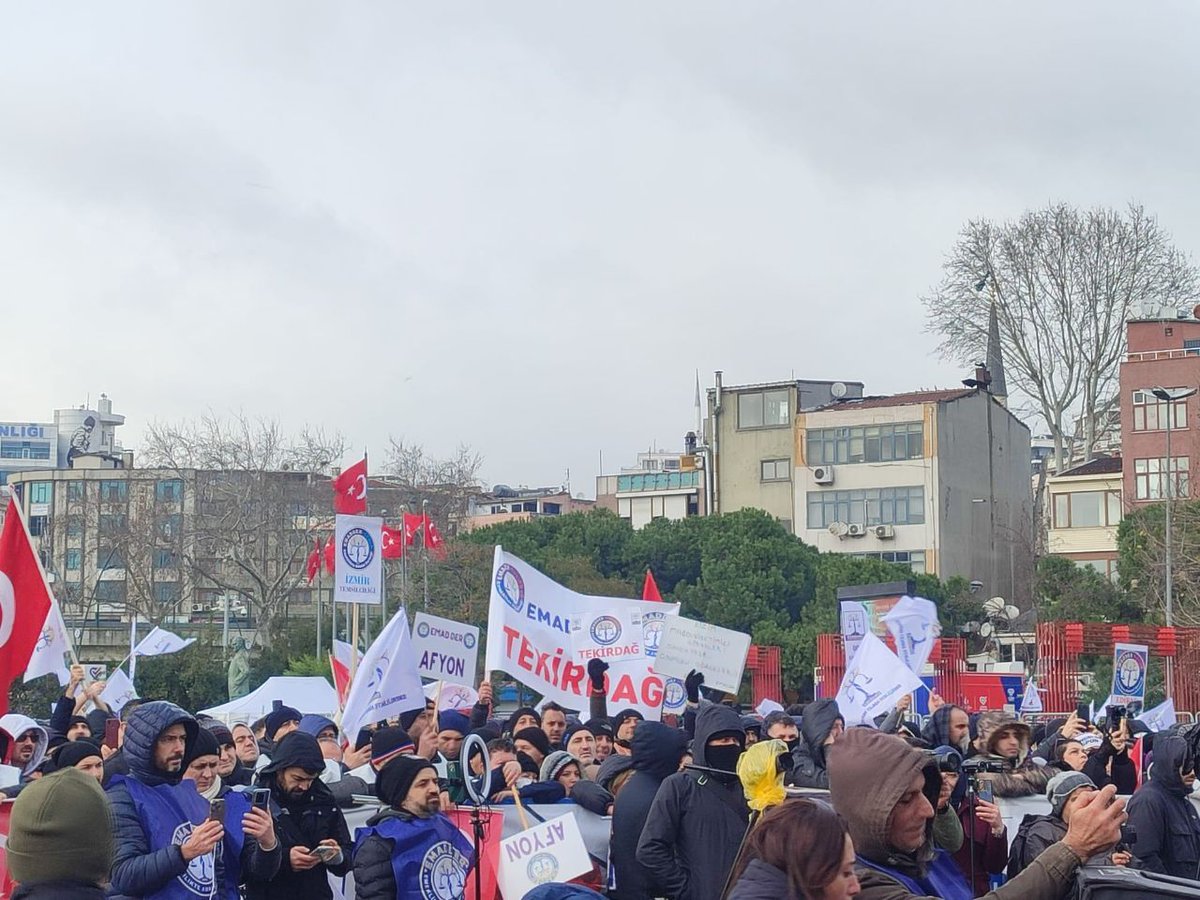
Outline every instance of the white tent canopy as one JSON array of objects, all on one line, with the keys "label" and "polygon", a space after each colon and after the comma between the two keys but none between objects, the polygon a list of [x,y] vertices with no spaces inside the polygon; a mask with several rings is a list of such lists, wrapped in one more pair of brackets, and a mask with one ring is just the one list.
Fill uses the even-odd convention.
[{"label": "white tent canopy", "polygon": [[237,721],[250,722],[268,714],[277,700],[306,714],[320,714],[333,718],[337,712],[338,704],[336,691],[324,677],[314,677],[276,676],[269,679],[248,695],[200,712],[228,723]]}]

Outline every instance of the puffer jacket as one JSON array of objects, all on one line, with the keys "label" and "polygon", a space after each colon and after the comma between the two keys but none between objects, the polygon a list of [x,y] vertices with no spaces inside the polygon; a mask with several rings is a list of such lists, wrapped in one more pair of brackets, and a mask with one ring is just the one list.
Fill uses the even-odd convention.
[{"label": "puffer jacket", "polygon": [[[637,847],[636,860],[655,875],[660,891],[652,896],[664,896],[678,900],[719,900],[748,826],[749,811],[740,782],[734,774],[720,776],[692,768],[668,776],[662,783],[652,803]],[[708,768],[708,741],[721,734],[745,735],[739,715],[727,706],[703,706],[697,714],[693,754],[695,766]],[[618,796],[618,803],[625,796],[623,790]]]},{"label": "puffer jacket", "polygon": [[652,872],[637,860],[638,843],[659,787],[665,779],[678,772],[680,762],[686,749],[686,735],[659,722],[645,722],[637,727],[632,740],[631,756],[633,772],[613,804],[612,832],[610,842],[610,884],[616,884],[608,893],[618,900],[643,900],[661,895],[661,889]]},{"label": "puffer jacket", "polygon": [[760,859],[752,859],[732,888],[727,900],[784,900],[792,896],[791,886],[787,876],[784,872]]},{"label": "puffer jacket", "polygon": [[[149,839],[142,823],[140,812],[125,783],[108,786],[107,791],[113,813],[115,848],[111,876],[110,898],[137,898],[154,893],[187,870],[188,866],[177,844],[151,852]],[[185,754],[190,750],[197,737],[198,725],[193,717],[175,704],[163,701],[151,701],[140,706],[128,719],[123,747],[123,756],[129,767],[129,776],[149,787],[179,783],[183,772],[167,773],[154,766],[154,749],[158,736],[171,725],[182,723],[186,733]],[[278,843],[273,851],[264,851],[252,840],[246,840],[240,860],[243,878],[268,881],[278,871],[280,855]],[[217,860],[217,884],[223,883],[223,861]]]},{"label": "puffer jacket", "polygon": [[1159,735],[1154,742],[1154,757],[1149,780],[1131,798],[1127,807],[1129,822],[1137,834],[1131,849],[1144,868],[1154,872],[1192,879],[1200,878],[1200,816],[1188,798],[1191,792],[1178,774],[1190,754],[1186,739],[1176,735]]},{"label": "puffer jacket", "polygon": [[798,787],[811,788],[828,788],[829,784],[826,768],[826,748],[825,743],[838,720],[844,720],[834,699],[822,699],[809,704],[804,709],[800,730],[802,739],[793,753],[793,770],[786,778],[786,784]]},{"label": "puffer jacket", "polygon": [[[394,842],[376,834],[372,834],[364,839],[353,855],[353,868],[356,900],[394,900],[398,895],[396,879],[392,865],[392,855]],[[417,818],[407,811],[390,808],[385,808],[365,822],[369,828],[388,818],[397,818],[407,822]]]},{"label": "puffer jacket", "polygon": [[[845,817],[860,862],[856,869],[861,885],[859,900],[909,900],[930,895],[928,889],[916,894],[905,887],[903,879],[921,885],[938,866],[945,876],[949,861],[944,852],[935,852],[932,843],[932,817],[927,824],[925,842],[913,853],[898,851],[889,844],[889,822],[896,805],[920,777],[923,782],[923,793],[932,806],[936,801],[941,782],[936,763],[898,737],[858,728],[850,730],[830,748],[828,767],[832,804]],[[1079,866],[1076,855],[1060,843],[1049,849],[1028,869],[1005,885],[983,896],[988,900],[1058,900],[1065,894]],[[955,868],[952,873],[965,897],[971,895],[964,876]]]}]

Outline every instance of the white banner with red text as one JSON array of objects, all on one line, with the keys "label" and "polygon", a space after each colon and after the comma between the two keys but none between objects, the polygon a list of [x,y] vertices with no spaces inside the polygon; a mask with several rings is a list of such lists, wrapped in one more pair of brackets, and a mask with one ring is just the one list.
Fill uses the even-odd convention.
[{"label": "white banner with red text", "polygon": [[[650,720],[659,720],[662,713],[682,713],[686,698],[677,685],[665,691],[666,679],[650,670],[658,649],[666,616],[678,614],[678,604],[586,595],[571,591],[497,546],[495,552],[491,585],[485,669],[504,671],[547,699],[588,716],[590,686],[585,662],[576,652],[570,619],[586,613],[616,611],[623,622],[640,621],[642,657],[630,658],[624,653],[624,628],[596,628],[599,639],[587,655],[608,662],[607,701],[610,714],[630,706]],[[612,641],[612,655],[606,655],[603,640]]]}]

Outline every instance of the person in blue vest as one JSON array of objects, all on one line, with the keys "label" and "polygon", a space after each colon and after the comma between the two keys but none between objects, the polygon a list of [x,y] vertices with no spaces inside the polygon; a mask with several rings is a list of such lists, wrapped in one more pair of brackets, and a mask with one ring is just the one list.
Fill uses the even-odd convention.
[{"label": "person in blue vest", "polygon": [[442,797],[437,772],[428,759],[414,756],[399,756],[390,761],[381,771],[376,784],[378,797],[388,806],[355,832],[354,871],[357,900],[429,900],[433,898],[460,898],[467,892],[467,877],[472,855],[471,845],[453,823],[442,813]]},{"label": "person in blue vest", "polygon": [[197,738],[199,728],[195,718],[173,703],[152,700],[139,706],[127,721],[123,747],[130,774],[113,776],[107,790],[113,813],[115,845],[109,898],[144,898],[148,900],[194,900],[198,897],[239,898],[239,883],[271,880],[279,869],[281,852],[270,814],[251,807],[249,795],[229,794],[223,820],[210,820],[210,803],[199,795],[193,782],[183,780],[185,754]]},{"label": "person in blue vest", "polygon": [[[947,851],[932,848],[934,809],[942,785],[936,760],[897,737],[870,729],[852,728],[830,747],[827,767],[832,805],[846,820],[857,857],[856,871],[860,884],[859,900],[913,900],[930,896],[947,900],[968,900],[975,895],[962,872]],[[1059,900],[1070,894],[1078,868],[1095,854],[1109,851],[1120,839],[1120,826],[1128,817],[1112,786],[1097,792],[1074,813],[1066,834],[1010,881],[983,896],[988,900]]]}]

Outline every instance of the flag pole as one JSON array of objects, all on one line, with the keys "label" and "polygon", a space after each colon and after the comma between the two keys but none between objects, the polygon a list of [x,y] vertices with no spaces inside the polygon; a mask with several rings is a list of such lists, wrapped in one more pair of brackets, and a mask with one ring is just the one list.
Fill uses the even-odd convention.
[{"label": "flag pole", "polygon": [[424,586],[423,590],[424,598],[424,610],[428,613],[429,605],[428,560],[429,535],[428,499],[424,499],[422,503],[423,514],[422,519],[423,557],[424,579]]},{"label": "flag pole", "polygon": [[358,663],[359,624],[359,604],[352,602],[351,607],[352,622],[351,626],[352,630],[351,643],[352,648],[351,661],[351,679],[352,683],[356,674]]}]

